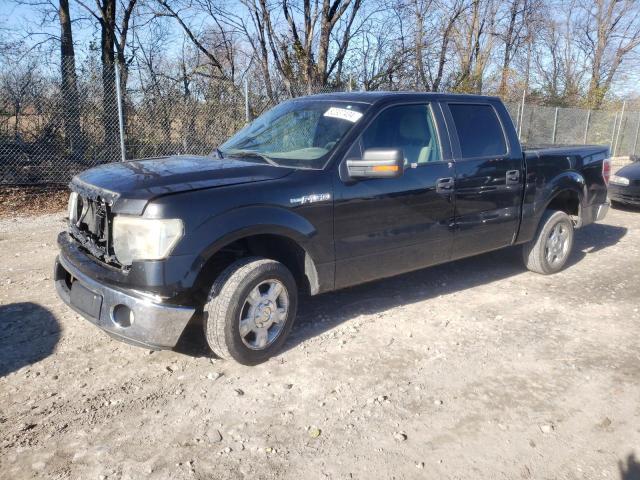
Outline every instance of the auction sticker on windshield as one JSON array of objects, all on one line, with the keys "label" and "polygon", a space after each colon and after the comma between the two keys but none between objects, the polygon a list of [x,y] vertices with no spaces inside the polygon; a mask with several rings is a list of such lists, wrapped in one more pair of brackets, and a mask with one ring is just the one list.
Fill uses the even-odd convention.
[{"label": "auction sticker on windshield", "polygon": [[358,121],[362,117],[362,113],[352,110],[344,108],[334,107],[330,107],[324,114],[324,116],[342,119],[354,123]]}]

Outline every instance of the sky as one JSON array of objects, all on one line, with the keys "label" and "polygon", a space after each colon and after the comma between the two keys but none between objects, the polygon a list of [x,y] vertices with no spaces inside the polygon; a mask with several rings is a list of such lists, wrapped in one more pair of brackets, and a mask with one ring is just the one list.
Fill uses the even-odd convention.
[{"label": "sky", "polygon": [[[0,36],[24,41],[26,45],[37,45],[51,52],[58,52],[58,44],[54,41],[42,43],[47,38],[51,39],[59,34],[59,25],[56,16],[50,16],[47,22],[42,23],[44,17],[39,8],[34,6],[21,4],[15,0],[0,0]],[[88,48],[91,41],[97,41],[99,37],[95,20],[88,15],[77,3],[72,0],[71,4],[74,32],[74,38],[76,45],[76,54],[80,62],[89,52]],[[619,72],[613,91],[616,95],[634,97],[640,96],[638,89],[640,82],[640,69],[631,68],[627,65],[624,72]],[[169,56],[179,53],[182,45],[182,33],[177,25],[169,22],[173,34],[171,41],[167,42],[165,53]],[[55,6],[58,0],[22,0],[33,2],[44,2],[51,1]],[[52,56],[52,66],[56,64],[58,60],[56,56]],[[93,2],[89,0],[89,4],[93,6]],[[629,59],[628,62],[637,61]]]}]

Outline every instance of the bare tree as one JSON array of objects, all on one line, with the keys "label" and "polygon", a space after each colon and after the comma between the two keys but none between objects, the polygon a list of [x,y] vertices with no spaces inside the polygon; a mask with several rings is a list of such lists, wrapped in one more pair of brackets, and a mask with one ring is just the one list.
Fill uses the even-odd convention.
[{"label": "bare tree", "polygon": [[246,10],[238,13],[230,9],[222,9],[220,13],[230,24],[235,26],[238,30],[246,39],[251,47],[253,57],[257,62],[266,93],[270,103],[274,103],[276,100],[271,72],[271,61],[269,52],[268,35],[268,27],[267,22],[269,22],[268,12],[260,6],[257,0],[241,0]]},{"label": "bare tree", "polygon": [[471,0],[469,8],[469,15],[463,15],[463,21],[456,25],[456,48],[460,63],[459,72],[452,87],[456,91],[471,93],[482,93],[484,74],[495,44],[495,27],[497,4],[496,0]]},{"label": "bare tree", "polygon": [[433,0],[413,0],[413,4],[415,17],[415,32],[414,36],[415,48],[415,68],[418,74],[420,80],[424,88],[428,90],[430,89],[430,83],[427,77],[424,55],[425,43],[425,19],[433,3]]},{"label": "bare tree", "polygon": [[[156,0],[160,8],[154,14],[159,17],[166,16],[174,19],[187,37],[200,52],[204,55],[213,71],[212,75],[219,79],[233,81],[234,77],[235,61],[232,54],[233,49],[226,30],[221,28],[218,17],[219,13],[212,3],[208,1],[198,2],[199,6],[209,13],[210,19],[219,27],[214,31],[210,29],[201,32],[189,24],[186,11],[194,5],[190,2],[184,6],[178,1]],[[225,63],[231,70],[225,69]],[[226,53],[226,63],[223,58]]]},{"label": "bare tree", "polygon": [[500,83],[498,88],[498,92],[502,97],[506,97],[508,93],[508,87],[510,78],[513,74],[512,65],[513,60],[522,46],[529,46],[533,38],[531,34],[533,23],[537,20],[539,12],[542,7],[542,0],[510,0],[504,3],[506,21],[503,30],[497,34],[503,44],[503,53],[500,74]]},{"label": "bare tree", "polygon": [[100,46],[102,70],[103,104],[103,121],[105,136],[104,140],[107,148],[107,156],[112,160],[118,158],[114,148],[118,145],[118,127],[119,121],[117,113],[117,105],[114,49],[116,38],[115,24],[116,20],[116,0],[97,0],[98,14],[93,13],[100,25],[101,39]]},{"label": "bare tree", "polygon": [[351,53],[350,57],[351,69],[356,72],[360,83],[365,90],[387,89],[391,90],[398,89],[410,58],[409,52],[404,44],[404,29],[401,17],[395,12],[386,11],[384,15],[370,22],[362,29],[356,46]]},{"label": "bare tree", "polygon": [[[275,66],[281,75],[286,78],[289,84],[294,83],[301,77],[304,84],[310,89],[315,86],[325,86],[336,69],[341,70],[352,37],[351,31],[361,5],[361,0],[315,0],[303,0],[291,3],[287,0],[281,0],[279,4],[289,29],[278,34],[273,19],[272,10],[265,0],[258,0],[260,4],[261,16],[266,26],[266,30]],[[331,38],[341,20],[345,22],[338,50],[330,59],[330,46]]]},{"label": "bare tree", "polygon": [[41,79],[37,70],[37,61],[32,58],[8,59],[6,57],[4,63],[5,67],[0,75],[0,97],[2,97],[5,103],[4,108],[9,111],[13,120],[13,136],[16,141],[22,141],[20,130],[21,121],[27,107],[33,105],[36,98],[41,87]]},{"label": "bare tree", "polygon": [[413,5],[415,20],[415,30],[413,43],[415,68],[422,88],[429,91],[436,91],[440,90],[445,79],[447,67],[451,60],[450,48],[453,41],[457,26],[466,11],[470,8],[470,4],[462,0],[445,1],[439,0],[413,0]]},{"label": "bare tree", "polygon": [[625,60],[631,54],[635,52],[640,44],[640,5],[634,0],[592,0],[588,2],[579,2],[583,15],[577,19],[577,29],[581,29],[583,34],[580,42],[591,65],[591,75],[587,95],[587,101],[590,107],[599,108],[607,94],[610,90],[616,74]]},{"label": "bare tree", "polygon": [[572,24],[576,5],[572,2],[565,5],[568,14],[559,21],[551,19],[551,15],[546,15],[547,21],[538,27],[537,34],[538,40],[536,46],[534,61],[539,82],[540,90],[546,103],[556,106],[575,105],[579,103],[583,90],[585,74],[588,69],[583,56],[577,47],[574,39],[575,31]]},{"label": "bare tree", "polygon": [[[75,0],[79,5],[94,18],[100,28],[100,57],[102,69],[102,113],[104,133],[105,153],[109,160],[114,160],[118,157],[119,141],[119,122],[117,106],[116,71],[115,61],[117,61],[121,76],[120,87],[123,97],[126,97],[126,89],[128,78],[128,67],[131,61],[126,58],[125,51],[133,12],[138,0],[125,0],[119,4],[123,14],[118,18],[118,0],[95,0],[95,9],[91,7],[83,0]],[[123,120],[126,128],[126,109]]]},{"label": "bare tree", "polygon": [[[16,0],[18,4],[32,8],[37,12],[38,21],[31,22],[27,28],[26,35],[35,37],[39,40],[27,47],[30,53],[38,51],[42,54],[46,54],[56,48],[60,50],[60,83],[61,97],[58,104],[61,108],[64,131],[64,141],[69,151],[76,157],[82,157],[83,141],[80,123],[80,104],[77,85],[75,51],[72,29],[72,21],[69,0]],[[50,27],[56,23],[60,26],[58,31]]]}]

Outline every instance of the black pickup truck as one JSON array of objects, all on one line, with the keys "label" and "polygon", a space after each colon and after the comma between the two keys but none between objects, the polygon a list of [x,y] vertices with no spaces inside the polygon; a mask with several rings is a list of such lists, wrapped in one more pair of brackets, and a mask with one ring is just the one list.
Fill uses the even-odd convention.
[{"label": "black pickup truck", "polygon": [[153,349],[174,348],[189,321],[202,321],[207,342],[216,355],[246,364],[261,363],[279,350],[294,322],[299,293],[314,295],[514,245],[520,245],[527,268],[546,275],[561,270],[571,251],[575,229],[603,218],[608,210],[607,187],[610,165],[606,146],[522,148],[504,104],[492,97],[421,93],[377,93],[330,94],[305,97],[282,103],[246,126],[209,156],[175,156],[110,164],[87,170],[71,180],[68,230],[58,236],[60,252],[55,265],[55,284],[61,298],[83,316],[116,338]]}]

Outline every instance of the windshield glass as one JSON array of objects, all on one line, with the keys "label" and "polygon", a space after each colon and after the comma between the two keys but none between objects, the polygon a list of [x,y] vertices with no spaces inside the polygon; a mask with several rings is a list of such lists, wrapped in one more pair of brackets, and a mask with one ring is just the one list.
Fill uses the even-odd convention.
[{"label": "windshield glass", "polygon": [[218,148],[224,157],[243,156],[261,158],[265,161],[283,166],[302,168],[323,168],[331,152],[348,131],[358,122],[368,107],[367,104],[322,100],[294,100],[280,104],[259,117],[237,133]]}]

